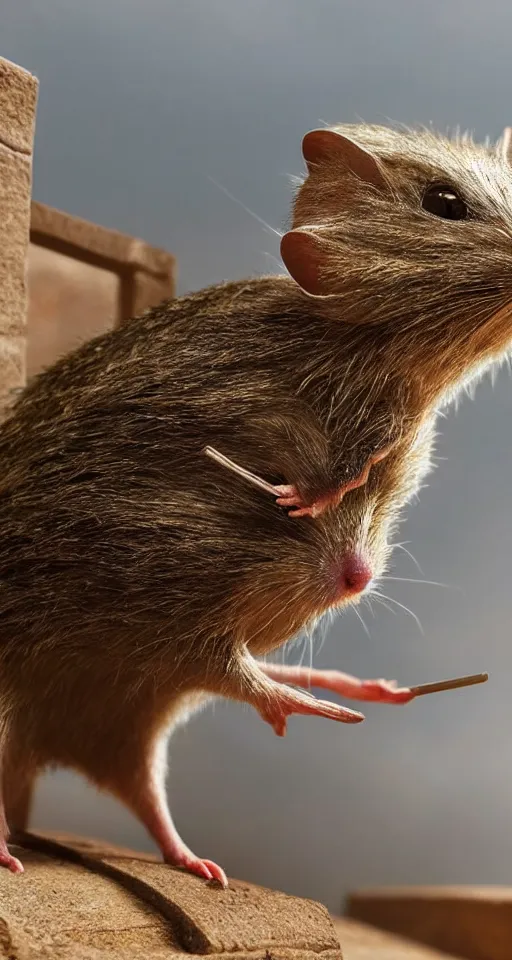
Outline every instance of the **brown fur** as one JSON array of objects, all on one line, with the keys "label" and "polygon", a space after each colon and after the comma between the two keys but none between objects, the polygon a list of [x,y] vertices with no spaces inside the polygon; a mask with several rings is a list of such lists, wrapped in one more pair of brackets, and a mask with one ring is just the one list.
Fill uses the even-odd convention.
[{"label": "brown fur", "polygon": [[[507,313],[511,298],[512,178],[510,165],[499,149],[473,143],[467,135],[450,140],[428,131],[402,131],[381,127],[348,125],[332,128],[376,156],[390,191],[384,192],[350,174],[339,160],[310,166],[309,175],[299,189],[294,204],[293,227],[317,227],[329,246],[325,265],[327,285],[336,298],[339,315],[345,321],[372,324],[384,328],[377,332],[378,341],[385,338],[388,344],[387,357],[392,372],[404,379],[412,369],[421,393],[420,406],[438,406],[444,392],[451,394],[480,365],[501,358],[511,342],[511,328]],[[435,182],[452,185],[468,204],[471,219],[455,222],[433,216],[421,209],[421,198],[426,186]],[[491,327],[490,319],[505,308],[500,320]]]},{"label": "brown fur", "polygon": [[[429,467],[436,410],[477,368],[503,353],[511,341],[508,312],[492,320],[510,299],[512,182],[507,166],[482,147],[365,127],[348,130],[378,156],[392,190],[384,196],[334,163],[311,171],[295,202],[294,226],[313,226],[328,243],[325,275],[334,296],[311,298],[289,278],[271,277],[221,285],[165,304],[85,345],[38,377],[24,392],[0,432],[0,740],[4,745],[4,792],[13,823],[23,821],[20,780],[52,763],[73,767],[141,813],[139,787],[169,731],[181,715],[213,692],[258,704],[243,670],[245,648],[257,655],[274,649],[339,601],[335,574],[348,551],[363,550],[378,578],[390,554],[389,537],[400,511]],[[308,500],[358,474],[370,454],[394,441],[393,452],[372,470],[368,484],[347,494],[341,505],[313,519],[292,520],[268,495],[247,485],[201,455],[207,443],[273,482],[294,482]],[[438,176],[455,181],[472,202],[479,218],[465,224],[439,221],[418,208],[422,186]]]}]

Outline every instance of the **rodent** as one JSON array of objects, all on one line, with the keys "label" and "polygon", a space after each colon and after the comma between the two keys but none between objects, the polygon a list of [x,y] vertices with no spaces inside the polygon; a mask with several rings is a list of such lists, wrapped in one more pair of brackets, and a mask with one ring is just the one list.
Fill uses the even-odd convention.
[{"label": "rodent", "polygon": [[[226,883],[222,869],[192,854],[177,834],[165,801],[166,744],[173,727],[212,696],[221,695],[253,705],[281,736],[291,713],[310,713],[356,723],[363,716],[286,686],[286,681],[307,686],[306,670],[261,664],[255,658],[275,649],[334,605],[355,602],[383,572],[392,549],[389,539],[402,508],[430,469],[437,410],[476,373],[504,354],[510,344],[509,285],[512,178],[505,158],[485,147],[426,134],[399,133],[365,126],[314,132],[303,143],[309,172],[295,200],[292,228],[282,239],[282,255],[291,276],[266,277],[216,286],[161,305],[86,344],[38,376],[19,397],[0,431],[0,749],[5,815],[0,804],[0,863],[17,873],[23,868],[7,849],[8,828],[25,826],[34,777],[49,764],[73,767],[126,804],[148,828],[167,861]],[[353,698],[406,702],[411,695],[380,681],[362,682],[339,673],[313,671],[312,682]],[[284,489],[278,501],[246,484],[202,455],[207,443]]]}]

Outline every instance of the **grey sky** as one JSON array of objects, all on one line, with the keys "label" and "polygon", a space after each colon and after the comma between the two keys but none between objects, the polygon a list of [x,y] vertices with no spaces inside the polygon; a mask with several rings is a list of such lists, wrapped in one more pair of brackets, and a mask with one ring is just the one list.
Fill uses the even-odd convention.
[{"label": "grey sky", "polygon": [[[430,4],[406,0],[144,0],[87,0],[3,0],[0,12],[0,54],[34,71],[41,80],[33,190],[36,199],[167,247],[178,256],[181,291],[219,280],[277,269],[278,241],[212,184],[211,176],[277,229],[286,222],[290,196],[289,174],[301,173],[300,142],[305,131],[322,121],[384,120],[464,127],[495,138],[512,119],[510,48],[512,5],[506,0],[431,0]],[[294,719],[283,743],[250,712],[223,704],[195,719],[172,743],[170,790],[176,819],[188,842],[203,855],[220,860],[230,873],[321,899],[336,909],[347,886],[389,882],[510,882],[512,822],[510,585],[512,451],[512,383],[501,373],[494,391],[488,381],[441,426],[438,466],[401,531],[428,579],[454,585],[455,590],[388,581],[384,592],[413,609],[423,622],[424,636],[403,609],[362,611],[371,639],[352,612],[336,623],[314,662],[366,675],[416,682],[489,669],[488,686],[424,699],[404,709],[368,706],[366,724],[348,729],[320,720]],[[144,847],[145,833],[111,800],[100,798],[71,775],[58,775],[41,785],[36,814],[39,823],[99,834]],[[394,577],[421,577],[410,558],[397,551]]]}]

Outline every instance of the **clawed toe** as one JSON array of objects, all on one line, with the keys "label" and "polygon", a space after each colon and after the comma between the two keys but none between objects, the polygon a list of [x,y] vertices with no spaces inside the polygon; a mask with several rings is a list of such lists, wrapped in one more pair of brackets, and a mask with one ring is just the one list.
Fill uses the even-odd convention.
[{"label": "clawed toe", "polygon": [[314,517],[317,515],[317,511],[315,507],[302,507],[298,509],[290,510],[288,515],[291,517],[296,517],[309,516]]},{"label": "clawed toe", "polygon": [[208,869],[211,875],[211,878],[221,884],[221,885],[225,890],[228,886],[228,880],[226,875],[223,869],[219,866],[213,862],[208,860],[203,860],[202,862],[204,866]]},{"label": "clawed toe", "polygon": [[198,858],[183,864],[183,867],[188,871],[208,881],[216,880],[223,888],[227,888],[228,882],[226,875],[220,866],[211,861]]},{"label": "clawed toe", "polygon": [[365,719],[361,713],[329,701],[316,699],[312,694],[295,691],[283,685],[281,686],[276,685],[274,696],[258,708],[263,719],[270,724],[278,736],[285,736],[288,717],[294,715],[305,715],[318,716],[344,723],[358,723]]},{"label": "clawed toe", "polygon": [[174,854],[165,858],[166,862],[173,866],[177,866],[207,881],[217,881],[223,888],[227,888],[228,884],[227,876],[221,867],[212,861],[193,856],[177,856]]},{"label": "clawed toe", "polygon": [[285,484],[281,485],[277,485],[275,488],[281,496],[286,497],[298,497],[298,493],[297,489],[295,485],[289,484]]},{"label": "clawed toe", "polygon": [[385,703],[404,704],[409,702],[415,697],[409,688],[398,688],[396,681],[376,680],[363,681],[362,686],[367,695],[364,699]]},{"label": "clawed toe", "polygon": [[279,495],[276,502],[280,505],[286,507],[295,505],[296,506],[302,506],[303,504],[302,499],[297,489],[294,485],[280,485],[275,488]]},{"label": "clawed toe", "polygon": [[11,872],[15,874],[20,874],[24,873],[24,868],[21,862],[15,857],[10,854],[6,851],[7,852],[0,852],[0,867],[6,868]]},{"label": "clawed toe", "polygon": [[288,514],[290,517],[315,516],[317,511],[315,505],[311,506],[305,505],[303,500],[296,487],[292,485],[282,485],[275,488],[280,494],[276,501],[277,505],[287,508],[293,507],[296,509],[290,509]]},{"label": "clawed toe", "polygon": [[348,723],[358,723],[364,720],[364,715],[357,711],[341,706],[330,701],[322,700],[315,700],[319,710],[314,712],[318,715],[341,722]]}]

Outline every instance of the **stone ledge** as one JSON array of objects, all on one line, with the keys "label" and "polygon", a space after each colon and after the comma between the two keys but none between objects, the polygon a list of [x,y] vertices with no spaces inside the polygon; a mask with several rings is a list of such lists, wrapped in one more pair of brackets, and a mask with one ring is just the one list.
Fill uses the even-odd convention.
[{"label": "stone ledge", "polygon": [[11,960],[46,957],[95,960],[142,957],[146,960],[168,960],[175,957],[212,955],[227,960],[342,960],[339,943],[327,910],[319,904],[234,880],[227,891],[170,867],[152,857],[65,835],[29,833],[16,836],[16,853],[24,863],[25,875],[15,876],[0,870],[0,946]]}]

